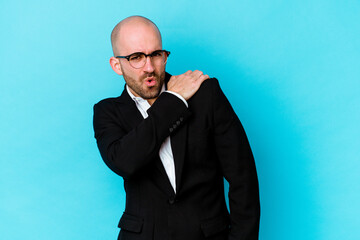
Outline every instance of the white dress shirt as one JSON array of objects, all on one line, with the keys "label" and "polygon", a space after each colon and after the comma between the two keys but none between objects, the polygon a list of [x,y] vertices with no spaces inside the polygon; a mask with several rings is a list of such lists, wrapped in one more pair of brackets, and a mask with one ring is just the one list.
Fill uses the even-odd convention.
[{"label": "white dress shirt", "polygon": [[[166,172],[170,182],[174,190],[175,193],[176,191],[176,187],[175,170],[174,159],[171,147],[170,137],[167,137],[164,142],[163,142],[159,151],[159,156],[161,160]],[[136,104],[136,106],[142,115],[145,120],[148,116],[147,111],[151,106],[148,102],[148,101],[140,97],[137,97],[132,94],[127,84],[126,86],[127,92],[134,101]],[[180,95],[174,92],[170,91],[166,91],[167,92],[171,93],[178,97],[183,101],[186,106],[188,106],[188,105],[185,99]],[[165,91],[165,87],[165,83],[161,90],[160,94]]]}]

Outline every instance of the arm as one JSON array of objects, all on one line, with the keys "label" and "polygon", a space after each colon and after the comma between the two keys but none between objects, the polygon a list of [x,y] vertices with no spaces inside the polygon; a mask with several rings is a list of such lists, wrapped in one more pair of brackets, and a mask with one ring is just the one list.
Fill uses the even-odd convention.
[{"label": "arm", "polygon": [[[162,143],[171,133],[174,129],[173,127],[175,123],[179,122],[183,123],[190,114],[183,101],[185,99],[187,100],[193,96],[200,86],[203,81],[209,77],[200,71],[188,72],[178,76],[172,76],[168,84],[168,89],[171,93],[165,92],[160,95],[148,111],[149,116],[134,128],[129,131],[129,126],[127,129],[121,124],[125,118],[130,116],[120,116],[114,103],[104,101],[94,106],[94,126],[95,136],[102,157],[108,167],[121,176],[125,178],[129,178],[135,174],[141,169],[150,164],[158,153]],[[184,98],[183,100],[176,96],[178,94]]]},{"label": "arm", "polygon": [[129,116],[120,116],[116,112],[114,103],[104,102],[100,102],[94,106],[94,129],[98,147],[102,157],[106,164],[115,172],[125,178],[129,178],[141,169],[150,163],[158,153],[161,145],[165,138],[170,135],[170,129],[176,121],[182,118],[184,121],[190,113],[181,99],[170,93],[162,93],[148,111],[148,118],[142,120],[139,125],[129,131],[121,124],[123,118]]},{"label": "arm", "polygon": [[258,183],[255,165],[252,153],[244,130],[239,120],[225,96],[216,81],[216,85],[213,89],[214,103],[213,101],[214,111],[214,125],[215,127],[214,134],[216,150],[225,179],[229,182],[229,199],[231,227],[229,235],[229,240],[253,240],[258,239],[259,223],[260,211]]}]

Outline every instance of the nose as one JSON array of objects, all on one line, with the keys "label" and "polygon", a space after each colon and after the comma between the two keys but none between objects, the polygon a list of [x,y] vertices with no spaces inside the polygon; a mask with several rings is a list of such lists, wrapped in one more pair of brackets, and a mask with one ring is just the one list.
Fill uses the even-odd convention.
[{"label": "nose", "polygon": [[150,56],[148,56],[147,55],[146,60],[144,67],[143,66],[144,71],[149,72],[150,72],[150,73],[154,71],[154,66],[152,60]]}]

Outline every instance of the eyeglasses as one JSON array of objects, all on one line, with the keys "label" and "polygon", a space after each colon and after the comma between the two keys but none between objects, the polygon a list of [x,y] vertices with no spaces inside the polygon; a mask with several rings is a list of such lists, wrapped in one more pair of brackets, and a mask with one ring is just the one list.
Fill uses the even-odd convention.
[{"label": "eyeglasses", "polygon": [[150,57],[150,61],[151,59],[155,65],[165,64],[169,55],[170,55],[170,52],[165,50],[157,50],[149,54],[146,54],[142,52],[136,52],[126,56],[116,56],[116,58],[123,58],[127,59],[132,67],[138,69],[144,67],[146,63],[147,57]]}]

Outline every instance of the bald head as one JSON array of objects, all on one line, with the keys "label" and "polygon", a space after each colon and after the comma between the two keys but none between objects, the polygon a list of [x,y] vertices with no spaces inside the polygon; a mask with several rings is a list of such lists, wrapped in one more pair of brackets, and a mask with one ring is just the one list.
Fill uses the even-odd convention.
[{"label": "bald head", "polygon": [[[140,16],[131,16],[124,19],[116,25],[112,31],[111,36],[111,42],[114,56],[125,54],[122,53],[123,45],[126,45],[131,39],[134,35],[138,37],[147,37],[139,35],[144,35],[149,32],[153,32],[152,36],[153,35],[159,39],[161,44],[161,35],[159,30],[155,24],[150,20],[144,17]],[[129,39],[129,41],[126,40]]]}]

